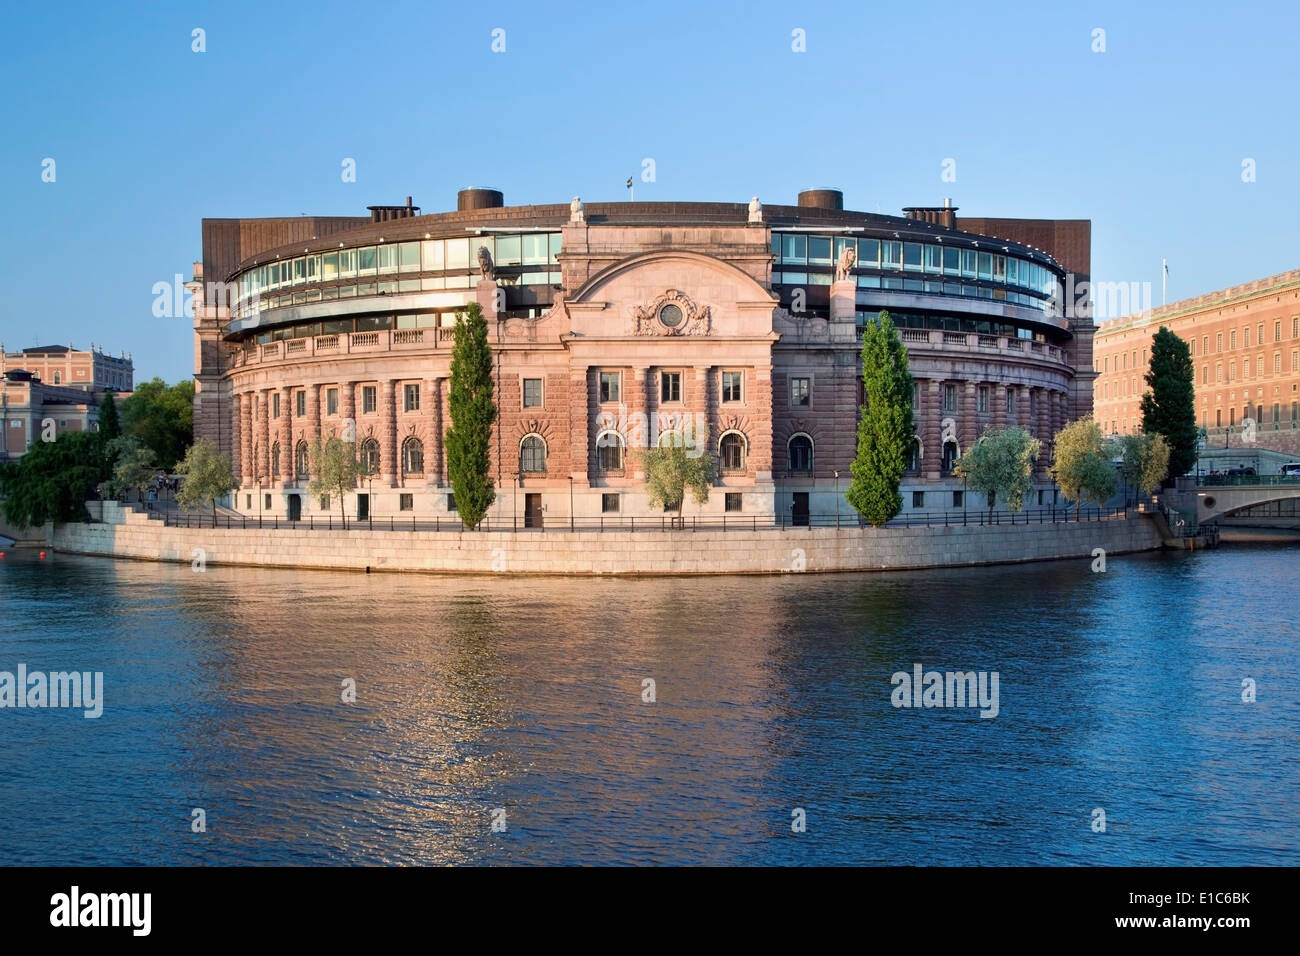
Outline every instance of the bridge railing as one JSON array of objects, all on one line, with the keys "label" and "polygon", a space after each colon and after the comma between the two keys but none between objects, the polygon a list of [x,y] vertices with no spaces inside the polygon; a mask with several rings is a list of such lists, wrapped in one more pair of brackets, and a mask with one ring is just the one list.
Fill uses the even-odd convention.
[{"label": "bridge railing", "polygon": [[1300,488],[1300,475],[1202,475],[1197,477],[1197,487],[1222,486],[1261,486],[1280,485]]}]

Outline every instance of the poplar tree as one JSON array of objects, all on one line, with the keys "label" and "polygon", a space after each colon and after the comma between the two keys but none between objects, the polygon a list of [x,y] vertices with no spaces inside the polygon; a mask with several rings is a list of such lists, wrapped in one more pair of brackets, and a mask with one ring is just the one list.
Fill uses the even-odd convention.
[{"label": "poplar tree", "polygon": [[847,501],[875,528],[882,525],[901,512],[903,501],[899,488],[909,461],[914,432],[912,403],[914,382],[908,368],[907,352],[888,312],[880,311],[878,319],[865,325],[861,355],[865,400],[858,425],[856,457],[851,464],[852,481],[845,495]]},{"label": "poplar tree", "polygon": [[1150,390],[1142,396],[1141,404],[1143,433],[1162,435],[1169,446],[1169,459],[1167,471],[1163,477],[1166,482],[1185,474],[1193,467],[1197,456],[1198,431],[1195,418],[1194,395],[1194,370],[1189,347],[1186,341],[1162,325],[1152,339],[1151,361],[1144,378]]},{"label": "poplar tree", "polygon": [[451,425],[446,434],[447,466],[458,512],[466,527],[476,528],[495,499],[495,491],[490,474],[490,440],[497,413],[493,395],[493,360],[487,339],[487,326],[478,303],[470,303],[465,313],[457,316],[450,367],[449,410]]}]

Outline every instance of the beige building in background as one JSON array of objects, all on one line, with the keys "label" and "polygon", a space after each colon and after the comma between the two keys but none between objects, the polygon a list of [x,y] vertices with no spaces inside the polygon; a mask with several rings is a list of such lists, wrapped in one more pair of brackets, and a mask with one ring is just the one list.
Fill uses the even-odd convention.
[{"label": "beige building in background", "polygon": [[95,346],[81,351],[71,346],[50,345],[9,352],[0,347],[0,457],[7,459],[21,457],[31,444],[46,436],[55,436],[66,431],[83,431],[97,427],[98,407],[106,391],[112,390],[119,399],[133,390],[133,364],[129,355],[113,357]]},{"label": "beige building in background", "polygon": [[1096,418],[1106,433],[1131,434],[1141,430],[1141,396],[1149,389],[1145,382],[1153,335],[1164,325],[1188,343],[1193,365],[1197,422],[1206,429],[1209,446],[1241,445],[1245,418],[1254,422],[1254,444],[1262,448],[1300,454],[1300,269],[1172,303],[1145,314],[1099,323],[1094,343],[1095,397]]}]

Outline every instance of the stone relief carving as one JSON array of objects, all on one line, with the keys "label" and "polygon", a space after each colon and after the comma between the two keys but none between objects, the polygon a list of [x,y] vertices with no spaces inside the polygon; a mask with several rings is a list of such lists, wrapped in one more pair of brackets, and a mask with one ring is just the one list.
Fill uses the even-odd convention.
[{"label": "stone relief carving", "polygon": [[711,333],[711,311],[709,306],[699,306],[688,296],[680,290],[668,289],[647,305],[634,307],[633,312],[632,335],[707,335]]}]

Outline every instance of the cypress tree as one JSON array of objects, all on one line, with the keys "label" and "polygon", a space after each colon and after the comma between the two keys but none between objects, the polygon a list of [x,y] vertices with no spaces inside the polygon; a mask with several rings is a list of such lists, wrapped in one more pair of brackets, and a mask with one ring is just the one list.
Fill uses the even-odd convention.
[{"label": "cypress tree", "polygon": [[457,316],[450,368],[449,407],[451,426],[445,435],[448,471],[459,514],[466,527],[476,528],[495,499],[495,490],[490,475],[490,439],[497,412],[493,396],[493,360],[487,339],[487,326],[478,303],[470,303],[465,314]]},{"label": "cypress tree", "polygon": [[908,366],[907,351],[887,312],[881,311],[877,320],[865,326],[861,355],[866,405],[861,410],[857,436],[857,454],[851,465],[852,481],[844,497],[872,526],[879,527],[899,513],[903,502],[899,488],[909,460],[914,433],[912,400],[914,385]]},{"label": "cypress tree", "polygon": [[98,410],[98,432],[104,445],[121,435],[118,411],[113,391],[108,389],[104,395]]},{"label": "cypress tree", "polygon": [[1186,474],[1196,461],[1198,433],[1195,419],[1194,396],[1194,371],[1189,347],[1186,342],[1163,325],[1153,337],[1151,359],[1144,381],[1151,388],[1141,399],[1142,429],[1145,433],[1162,435],[1170,448],[1169,463],[1165,481]]}]

